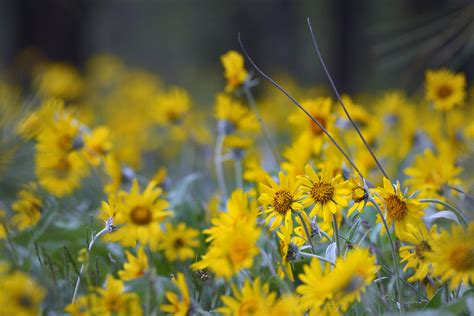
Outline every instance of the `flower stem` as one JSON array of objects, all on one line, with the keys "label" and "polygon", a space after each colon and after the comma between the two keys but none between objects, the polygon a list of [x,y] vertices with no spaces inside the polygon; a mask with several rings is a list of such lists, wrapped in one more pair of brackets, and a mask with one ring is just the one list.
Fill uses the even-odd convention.
[{"label": "flower stem", "polygon": [[468,226],[467,220],[465,219],[460,210],[459,210],[455,207],[441,200],[435,199],[420,199],[419,202],[424,203],[433,203],[442,205],[453,211],[465,228]]},{"label": "flower stem", "polygon": [[340,252],[341,252],[339,240],[338,226],[336,214],[332,214],[333,220],[334,239],[334,240],[336,244],[336,252],[337,256],[340,256]]},{"label": "flower stem", "polygon": [[256,116],[262,130],[263,136],[271,154],[275,168],[279,167],[278,166],[278,162],[276,156],[273,142],[271,141],[270,134],[257,108],[255,99],[248,84],[244,84],[243,86],[243,90],[246,97],[250,106],[255,113]]},{"label": "flower stem", "polygon": [[235,172],[236,186],[237,188],[241,188],[243,189],[242,169],[242,159],[240,158],[236,158],[235,161]]},{"label": "flower stem", "polygon": [[303,217],[300,212],[295,212],[300,219],[306,235],[309,243],[311,247],[313,254],[316,252],[314,246],[313,242],[312,241],[311,235],[309,231],[305,221]]},{"label": "flower stem", "polygon": [[300,255],[304,257],[312,258],[316,258],[325,262],[329,263],[334,266],[335,264],[335,263],[321,256],[314,254],[312,254],[304,252],[299,252],[299,256]]},{"label": "flower stem", "polygon": [[[72,299],[72,302],[74,302],[76,298],[80,285],[82,276],[86,265],[84,262],[81,266],[79,273],[78,279],[77,279]],[[89,252],[91,251],[93,246],[95,242],[99,237],[105,233],[110,231],[110,227],[107,226],[105,227],[95,235],[94,235],[89,243],[87,250]]]},{"label": "flower stem", "polygon": [[386,231],[390,243],[393,261],[394,263],[394,270],[396,277],[396,285],[399,298],[400,312],[403,316],[404,312],[404,305],[402,289],[401,284],[401,279],[399,269],[399,264],[397,252],[395,245],[393,240],[387,223],[379,206],[374,199],[371,193],[368,191],[368,198],[372,203],[376,209],[380,217]]},{"label": "flower stem", "polygon": [[224,175],[221,156],[222,155],[223,143],[226,135],[220,132],[218,135],[216,143],[214,155],[214,159],[216,171],[216,173],[219,189],[221,193],[224,198],[227,198],[227,192]]}]

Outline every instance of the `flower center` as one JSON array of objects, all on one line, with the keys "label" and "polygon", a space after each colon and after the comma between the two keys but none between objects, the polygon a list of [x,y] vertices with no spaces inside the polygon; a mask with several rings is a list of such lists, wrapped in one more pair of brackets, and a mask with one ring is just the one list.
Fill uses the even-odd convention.
[{"label": "flower center", "polygon": [[185,243],[183,239],[181,238],[177,238],[174,242],[174,248],[176,249],[180,249],[184,247],[185,245]]},{"label": "flower center", "polygon": [[406,215],[408,211],[408,209],[405,203],[396,195],[390,195],[389,197],[385,199],[385,203],[387,208],[388,214],[389,217],[394,220],[402,220]]},{"label": "flower center", "polygon": [[249,254],[249,245],[246,243],[239,240],[237,240],[231,245],[230,249],[229,258],[232,265],[237,266],[239,265],[248,258]]},{"label": "flower center", "polygon": [[463,271],[474,270],[474,246],[460,245],[453,250],[450,254],[449,259],[451,265],[455,270],[459,271]]},{"label": "flower center", "polygon": [[[318,136],[323,134],[323,130],[314,122],[310,119],[311,129],[313,135]],[[316,115],[312,115],[325,129],[327,124],[327,123],[326,119],[320,116]]]},{"label": "flower center", "polygon": [[32,308],[33,306],[33,301],[31,297],[25,294],[20,296],[18,301],[19,305],[25,308],[26,309]]},{"label": "flower center", "polygon": [[277,213],[284,214],[285,214],[290,210],[292,202],[293,202],[293,198],[289,191],[285,190],[286,189],[281,189],[275,193],[273,200],[273,205],[274,209]]},{"label": "flower center", "polygon": [[328,202],[333,198],[335,189],[331,184],[324,182],[317,182],[319,183],[314,183],[312,188],[311,191],[311,195],[313,199],[316,203],[319,203],[324,204]]},{"label": "flower center", "polygon": [[431,247],[427,241],[422,241],[420,244],[416,245],[415,250],[416,256],[421,260],[425,259],[425,253],[427,252],[431,252]]},{"label": "flower center", "polygon": [[150,223],[152,219],[152,215],[148,207],[142,206],[135,206],[131,212],[130,217],[133,223],[137,225],[146,225]]},{"label": "flower center", "polygon": [[364,188],[360,186],[357,186],[352,188],[352,200],[355,202],[360,202],[364,200],[368,197],[367,193]]},{"label": "flower center", "polygon": [[71,170],[71,165],[69,161],[66,157],[61,157],[57,162],[55,166],[55,170],[54,173],[57,178],[66,178],[69,174],[70,168]]},{"label": "flower center", "polygon": [[445,99],[449,97],[452,94],[453,90],[450,86],[446,85],[441,85],[437,90],[437,96],[441,99]]},{"label": "flower center", "polygon": [[356,291],[361,288],[364,284],[364,280],[363,276],[358,275],[354,275],[342,290],[343,293],[348,294],[352,293]]},{"label": "flower center", "polygon": [[257,315],[258,313],[258,304],[257,300],[253,299],[249,299],[241,304],[238,311],[238,315],[240,316],[253,315]]}]

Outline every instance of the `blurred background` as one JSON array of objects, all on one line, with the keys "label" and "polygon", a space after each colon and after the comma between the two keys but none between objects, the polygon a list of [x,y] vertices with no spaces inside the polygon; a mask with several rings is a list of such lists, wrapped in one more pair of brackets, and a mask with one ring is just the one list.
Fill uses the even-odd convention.
[{"label": "blurred background", "polygon": [[390,88],[403,88],[413,93],[422,87],[425,68],[448,67],[466,74],[468,82],[472,82],[474,71],[474,0],[407,0],[399,1],[377,0],[344,0],[322,1],[272,0],[209,1],[173,0],[0,0],[0,76],[21,79],[22,75],[32,64],[45,59],[63,61],[81,67],[96,53],[111,53],[120,57],[131,67],[144,68],[158,74],[167,82],[185,87],[192,92],[205,90],[207,95],[222,88],[223,80],[219,56],[230,49],[239,50],[236,33],[241,32],[244,43],[257,62],[270,74],[285,72],[296,78],[301,84],[309,86],[326,82],[313,50],[305,18],[310,17],[324,56],[340,90],[349,93]]}]

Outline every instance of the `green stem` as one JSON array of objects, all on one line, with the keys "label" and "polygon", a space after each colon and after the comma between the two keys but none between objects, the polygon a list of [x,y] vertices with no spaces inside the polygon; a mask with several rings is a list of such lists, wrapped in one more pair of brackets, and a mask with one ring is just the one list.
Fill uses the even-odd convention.
[{"label": "green stem", "polygon": [[295,210],[295,212],[300,219],[306,235],[308,240],[308,242],[310,245],[313,253],[316,253],[313,242],[312,241],[311,235],[306,225],[306,223],[303,217],[300,212],[296,212]]},{"label": "green stem", "polygon": [[442,205],[453,211],[460,221],[465,228],[468,226],[467,220],[465,219],[460,210],[459,210],[455,207],[441,200],[435,199],[420,199],[419,201],[422,203],[433,203]]},{"label": "green stem", "polygon": [[257,108],[255,99],[251,91],[249,86],[246,84],[243,85],[243,90],[246,97],[250,106],[254,112],[261,127],[264,138],[267,145],[271,154],[273,161],[275,167],[278,167],[278,162],[276,156],[276,151],[274,150],[274,146],[271,140],[270,135],[264,122]]},{"label": "green stem", "polygon": [[227,191],[225,181],[224,174],[221,157],[222,153],[224,138],[225,140],[225,136],[223,133],[219,133],[216,143],[214,155],[214,159],[218,184],[220,191],[222,195],[226,200],[227,196]]},{"label": "green stem", "polygon": [[403,316],[404,312],[404,303],[402,289],[400,280],[401,280],[399,269],[399,264],[397,252],[394,242],[391,235],[390,230],[381,210],[370,192],[368,192],[368,198],[372,203],[377,211],[380,217],[386,231],[390,243],[393,261],[394,261],[394,270],[396,277],[396,285],[398,293],[400,306],[400,312]]},{"label": "green stem", "polygon": [[236,158],[235,161],[235,174],[236,184],[237,188],[241,188],[243,189],[242,169],[242,159],[238,158]]},{"label": "green stem", "polygon": [[341,252],[339,240],[338,226],[336,214],[332,214],[333,220],[334,239],[334,240],[336,244],[336,253],[339,258],[340,255],[340,250]]}]

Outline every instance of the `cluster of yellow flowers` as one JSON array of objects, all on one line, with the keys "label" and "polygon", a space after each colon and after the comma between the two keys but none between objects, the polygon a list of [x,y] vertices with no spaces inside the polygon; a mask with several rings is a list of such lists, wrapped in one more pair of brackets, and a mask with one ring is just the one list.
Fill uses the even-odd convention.
[{"label": "cluster of yellow flowers", "polygon": [[474,223],[472,219],[472,192],[474,178],[469,172],[474,145],[474,89],[468,90],[464,75],[444,69],[426,71],[425,92],[409,97],[401,91],[389,91],[379,95],[341,96],[349,118],[324,88],[303,89],[286,76],[279,76],[307,113],[293,106],[285,96],[259,83],[245,67],[243,56],[234,50],[221,55],[226,85],[215,97],[214,118],[209,117],[207,107],[195,103],[186,89],[167,85],[154,74],[130,68],[114,56],[102,55],[91,58],[83,73],[68,64],[56,63],[41,64],[32,74],[30,95],[11,84],[0,83],[0,187],[0,252],[0,315],[28,315],[66,313],[73,315],[153,315],[157,314],[300,315],[378,314],[432,308],[466,308],[474,281]]}]

